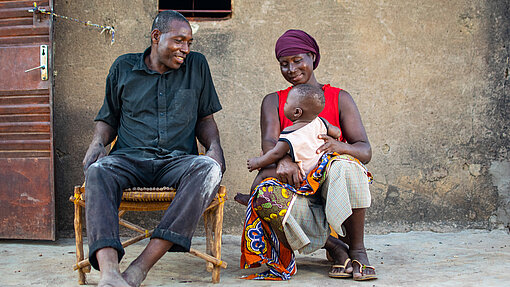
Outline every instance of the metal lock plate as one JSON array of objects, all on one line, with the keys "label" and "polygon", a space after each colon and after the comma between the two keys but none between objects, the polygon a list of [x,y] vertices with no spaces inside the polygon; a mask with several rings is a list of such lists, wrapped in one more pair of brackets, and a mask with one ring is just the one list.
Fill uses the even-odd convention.
[{"label": "metal lock plate", "polygon": [[41,45],[40,48],[40,56],[41,76],[41,80],[46,81],[48,80],[48,64],[47,66],[48,60],[47,62],[48,56],[48,46],[46,45]]},{"label": "metal lock plate", "polygon": [[46,81],[48,80],[48,69],[47,64],[48,54],[47,56],[48,50],[48,46],[46,45],[41,45],[40,48],[40,66],[25,70],[25,73],[28,72],[39,69],[41,70],[41,80]]}]

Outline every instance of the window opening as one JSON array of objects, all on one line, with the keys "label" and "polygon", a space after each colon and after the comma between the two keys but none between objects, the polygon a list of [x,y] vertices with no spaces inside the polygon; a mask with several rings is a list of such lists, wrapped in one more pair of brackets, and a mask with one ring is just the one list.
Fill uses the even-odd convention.
[{"label": "window opening", "polygon": [[159,3],[159,11],[170,10],[174,10],[179,12],[187,18],[191,20],[213,20],[226,19],[230,18],[232,13],[232,9],[231,0],[160,0]]}]

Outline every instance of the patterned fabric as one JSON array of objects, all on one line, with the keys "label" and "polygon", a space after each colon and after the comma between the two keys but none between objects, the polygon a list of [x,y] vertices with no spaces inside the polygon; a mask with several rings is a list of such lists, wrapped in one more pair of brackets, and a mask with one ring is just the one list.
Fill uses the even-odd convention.
[{"label": "patterned fabric", "polygon": [[[310,245],[307,228],[302,229],[292,214],[296,203],[307,198],[312,198],[319,188],[330,163],[339,160],[357,163],[353,157],[335,154],[325,154],[316,168],[311,171],[298,190],[287,184],[280,182],[274,178],[267,178],[255,188],[249,200],[243,232],[241,248],[241,268],[245,269],[249,268],[258,267],[262,264],[266,264],[270,270],[243,277],[243,279],[275,280],[287,280],[297,271],[293,250],[298,250],[293,243],[287,240],[297,237],[299,242],[305,241],[305,245]],[[327,237],[329,228],[327,224],[319,231]],[[296,232],[288,236],[288,226],[297,226],[290,229]],[[367,172],[363,183],[367,184],[367,177],[369,173]],[[311,224],[312,227],[317,225]]]},{"label": "patterned fabric", "polygon": [[330,164],[327,170],[326,179],[322,184],[319,192],[311,196],[297,196],[293,203],[292,209],[289,213],[284,227],[285,237],[289,245],[294,250],[307,254],[315,251],[323,247],[330,232],[330,228],[334,229],[339,235],[344,236],[342,225],[347,218],[352,214],[352,209],[369,207],[371,203],[371,197],[369,188],[369,184],[371,177],[365,168],[350,158],[342,155],[334,159]]},{"label": "patterned fabric", "polygon": [[[277,232],[283,233],[282,222],[289,206],[291,197],[287,191],[294,189],[289,185],[281,183],[274,178],[268,178],[259,184],[254,190],[250,198],[247,208],[241,247],[241,268],[245,269],[249,268],[258,267],[262,264],[266,264],[270,268],[267,271],[250,275],[242,278],[245,279],[280,280],[288,280],[296,271],[294,256],[293,252],[278,240]],[[258,205],[253,204],[258,200]]]},{"label": "patterned fabric", "polygon": [[318,190],[323,178],[324,172],[329,163],[334,156],[340,156],[336,153],[327,153],[322,156],[320,161],[318,165],[308,173],[305,179],[302,183],[300,187],[296,192],[298,194],[307,196],[312,195]]}]

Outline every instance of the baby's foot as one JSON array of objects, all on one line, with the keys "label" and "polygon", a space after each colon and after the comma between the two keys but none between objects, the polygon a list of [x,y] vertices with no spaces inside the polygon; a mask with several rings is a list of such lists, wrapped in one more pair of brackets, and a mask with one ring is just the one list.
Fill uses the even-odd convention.
[{"label": "baby's foot", "polygon": [[245,206],[247,206],[250,198],[250,195],[248,194],[237,193],[237,194],[234,198],[235,201]]}]

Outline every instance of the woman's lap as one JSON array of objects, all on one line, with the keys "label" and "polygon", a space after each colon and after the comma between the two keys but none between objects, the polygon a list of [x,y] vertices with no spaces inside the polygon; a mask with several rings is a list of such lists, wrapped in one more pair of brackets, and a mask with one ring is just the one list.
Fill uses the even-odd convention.
[{"label": "woman's lap", "polygon": [[[367,177],[363,168],[354,162],[339,160],[335,160],[330,167],[326,181],[322,184],[320,193],[310,196],[297,195],[283,228],[284,233],[280,232],[283,219],[288,208],[282,205],[288,206],[289,198],[281,196],[281,187],[275,187],[270,193],[264,192],[265,196],[257,196],[255,210],[259,216],[269,222],[280,238],[285,234],[281,241],[289,244],[293,249],[305,253],[310,253],[323,247],[330,233],[330,226],[343,236],[342,224],[352,213],[352,208],[366,208],[370,206],[370,195]],[[262,208],[263,204],[271,208]]]}]

